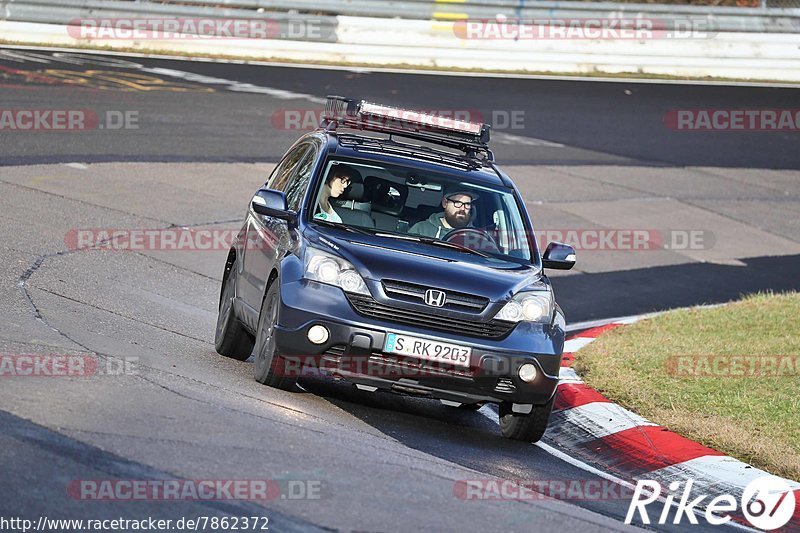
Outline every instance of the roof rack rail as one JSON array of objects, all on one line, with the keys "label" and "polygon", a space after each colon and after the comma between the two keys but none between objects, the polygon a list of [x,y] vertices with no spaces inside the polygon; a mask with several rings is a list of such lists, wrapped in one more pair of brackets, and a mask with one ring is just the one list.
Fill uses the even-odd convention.
[{"label": "roof rack rail", "polygon": [[336,130],[339,126],[400,136],[437,144],[460,150],[470,157],[476,157],[482,152],[486,160],[493,161],[494,157],[488,146],[491,126],[487,124],[469,122],[446,117],[377,104],[345,97],[328,95],[320,127],[330,131]]}]

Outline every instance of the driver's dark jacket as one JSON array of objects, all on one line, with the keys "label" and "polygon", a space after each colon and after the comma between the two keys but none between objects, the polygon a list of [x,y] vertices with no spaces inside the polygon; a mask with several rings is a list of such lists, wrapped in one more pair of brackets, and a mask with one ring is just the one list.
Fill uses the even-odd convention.
[{"label": "driver's dark jacket", "polygon": [[[444,212],[435,212],[427,219],[414,224],[408,232],[424,236],[436,238],[443,238],[448,232],[453,230],[453,228],[449,228],[443,225]],[[469,223],[468,227],[472,225]]]}]

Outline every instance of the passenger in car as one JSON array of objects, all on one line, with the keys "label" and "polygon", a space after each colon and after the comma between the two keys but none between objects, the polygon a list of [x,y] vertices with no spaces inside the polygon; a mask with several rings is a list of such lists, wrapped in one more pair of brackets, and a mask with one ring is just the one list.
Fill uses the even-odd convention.
[{"label": "passenger in car", "polygon": [[441,204],[444,212],[435,212],[426,219],[413,225],[408,232],[430,237],[441,238],[452,230],[467,227],[471,224],[474,204],[479,198],[476,192],[467,190],[462,187],[450,187],[444,194]]},{"label": "passenger in car", "polygon": [[330,198],[337,198],[343,194],[345,190],[355,178],[356,174],[355,170],[346,165],[340,164],[334,166],[322,188],[318,204],[318,211],[314,216],[314,218],[338,223],[342,223],[342,219],[330,204]]}]

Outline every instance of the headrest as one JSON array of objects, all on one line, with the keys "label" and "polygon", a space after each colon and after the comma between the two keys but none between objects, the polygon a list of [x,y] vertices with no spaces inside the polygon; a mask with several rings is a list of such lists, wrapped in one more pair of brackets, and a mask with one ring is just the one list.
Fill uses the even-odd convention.
[{"label": "headrest", "polygon": [[393,216],[399,216],[404,208],[408,194],[408,187],[404,184],[397,183],[375,176],[367,176],[364,180],[365,187],[368,195],[372,203],[372,210],[375,212],[384,213]]},{"label": "headrest", "polygon": [[351,182],[347,188],[344,191],[341,196],[336,199],[339,200],[353,200],[359,202],[363,201],[364,193],[364,184],[356,182]]}]

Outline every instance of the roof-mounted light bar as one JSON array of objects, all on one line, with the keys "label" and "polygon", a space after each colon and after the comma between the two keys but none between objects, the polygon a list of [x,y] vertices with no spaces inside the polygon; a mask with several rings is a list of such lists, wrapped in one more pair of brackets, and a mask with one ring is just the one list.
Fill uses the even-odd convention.
[{"label": "roof-mounted light bar", "polygon": [[418,139],[455,145],[465,150],[476,149],[488,149],[490,128],[488,124],[475,123],[437,115],[388,106],[336,96],[328,96],[325,111],[323,115],[323,125],[334,123],[356,128],[410,136]]},{"label": "roof-mounted light bar", "polygon": [[375,104],[367,102],[362,102],[360,106],[360,112],[363,117],[377,117],[381,119],[391,120],[395,120],[401,123],[406,123],[434,128],[440,128],[450,131],[480,135],[483,124],[462,121],[446,117]]}]

